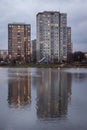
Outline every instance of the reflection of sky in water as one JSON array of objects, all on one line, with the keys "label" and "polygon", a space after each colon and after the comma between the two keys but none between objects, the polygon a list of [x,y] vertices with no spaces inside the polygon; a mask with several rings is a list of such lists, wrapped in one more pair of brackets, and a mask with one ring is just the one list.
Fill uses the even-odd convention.
[{"label": "reflection of sky in water", "polygon": [[87,75],[87,69],[81,68],[72,68],[68,69],[62,69],[63,72],[74,73],[84,73],[82,74],[86,73]]},{"label": "reflection of sky in water", "polygon": [[24,79],[25,76],[38,77],[40,77],[40,75],[37,75],[36,70],[37,69],[33,69],[31,73],[31,69],[29,68],[25,69],[25,68],[20,69],[22,68],[9,68],[11,69],[7,68],[2,69],[4,68],[0,68],[0,80],[4,80],[2,81],[9,79],[16,79],[16,78],[20,79]]}]

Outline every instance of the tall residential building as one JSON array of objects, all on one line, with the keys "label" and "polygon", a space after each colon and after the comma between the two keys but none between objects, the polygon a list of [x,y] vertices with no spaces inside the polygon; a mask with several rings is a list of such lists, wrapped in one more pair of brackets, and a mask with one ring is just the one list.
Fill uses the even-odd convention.
[{"label": "tall residential building", "polygon": [[36,60],[36,39],[32,40],[32,61],[35,62]]},{"label": "tall residential building", "polygon": [[67,59],[67,15],[66,13],[62,13],[54,11],[50,12],[51,11],[44,11],[46,12],[41,12],[37,14],[37,61],[41,60],[44,56],[48,62],[52,62],[56,61],[59,62],[66,61]]},{"label": "tall residential building", "polygon": [[67,54],[68,54],[72,53],[72,49],[71,36],[71,27],[67,27]]},{"label": "tall residential building", "polygon": [[15,23],[13,24],[8,24],[8,50],[9,58],[14,59],[18,59],[28,61],[30,60],[30,56],[31,52],[30,53],[31,44],[30,46],[31,38],[31,28],[30,24],[23,24]]}]

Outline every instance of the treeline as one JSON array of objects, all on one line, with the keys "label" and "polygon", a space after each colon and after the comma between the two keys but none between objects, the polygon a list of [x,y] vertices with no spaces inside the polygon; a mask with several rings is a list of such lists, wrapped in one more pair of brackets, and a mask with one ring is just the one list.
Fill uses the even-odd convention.
[{"label": "treeline", "polygon": [[87,62],[87,53],[82,52],[78,51],[79,52],[69,53],[67,57],[67,62],[73,62],[71,61],[76,62],[74,61],[83,62]]}]

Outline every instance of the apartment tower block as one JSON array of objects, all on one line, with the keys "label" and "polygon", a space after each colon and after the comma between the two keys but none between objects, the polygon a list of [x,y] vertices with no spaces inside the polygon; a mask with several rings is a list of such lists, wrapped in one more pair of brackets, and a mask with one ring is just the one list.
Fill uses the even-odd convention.
[{"label": "apartment tower block", "polygon": [[18,59],[28,61],[30,60],[31,50],[30,52],[31,46],[30,44],[31,40],[31,28],[30,24],[21,24],[15,23],[13,24],[8,24],[8,54],[10,59]]},{"label": "apartment tower block", "polygon": [[62,13],[54,11],[50,12],[51,11],[44,11],[46,12],[41,12],[37,14],[37,18],[36,19],[37,23],[36,27],[37,25],[37,61],[41,60],[44,56],[46,58],[47,62],[55,62],[53,61],[59,62],[66,61],[67,59],[67,15],[66,13]]}]

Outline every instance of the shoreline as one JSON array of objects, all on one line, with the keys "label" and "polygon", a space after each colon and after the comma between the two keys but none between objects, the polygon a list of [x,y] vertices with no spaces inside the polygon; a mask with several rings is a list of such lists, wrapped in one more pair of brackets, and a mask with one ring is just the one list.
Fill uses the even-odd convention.
[{"label": "shoreline", "polygon": [[0,65],[0,68],[31,68],[29,67],[34,68],[87,68],[87,64],[82,65],[84,64],[18,64],[16,65]]}]

